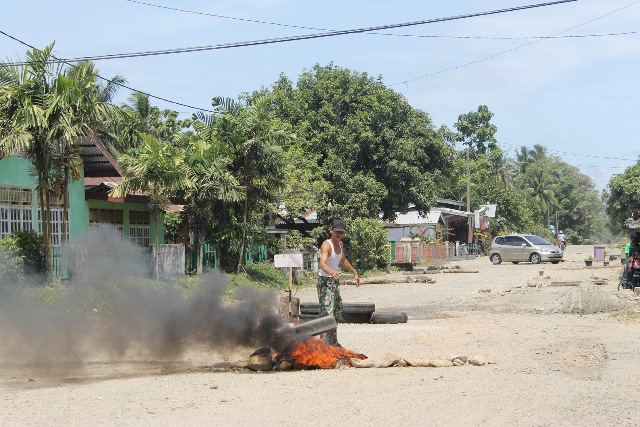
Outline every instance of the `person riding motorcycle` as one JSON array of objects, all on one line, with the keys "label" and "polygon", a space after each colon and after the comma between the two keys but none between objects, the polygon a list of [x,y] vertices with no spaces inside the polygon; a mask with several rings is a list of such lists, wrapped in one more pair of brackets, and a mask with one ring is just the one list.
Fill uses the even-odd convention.
[{"label": "person riding motorcycle", "polygon": [[634,264],[633,260],[640,257],[640,231],[634,231],[636,230],[630,232],[630,242],[626,245],[625,250],[625,256],[627,257],[627,261],[625,267],[623,271],[623,279],[625,283],[628,283],[632,278]]},{"label": "person riding motorcycle", "polygon": [[561,250],[564,250],[566,247],[567,242],[567,238],[561,229],[558,236],[559,246]]}]

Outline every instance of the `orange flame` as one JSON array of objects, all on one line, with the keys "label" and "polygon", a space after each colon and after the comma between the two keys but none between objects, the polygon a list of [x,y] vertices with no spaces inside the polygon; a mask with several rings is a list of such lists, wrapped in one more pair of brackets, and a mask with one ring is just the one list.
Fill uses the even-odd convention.
[{"label": "orange flame", "polygon": [[362,360],[366,359],[366,356],[351,351],[340,347],[331,346],[320,339],[309,338],[305,341],[299,343],[290,355],[295,364],[307,366],[316,366],[323,369],[333,368],[339,359],[343,359],[348,365],[350,359],[354,358]]}]

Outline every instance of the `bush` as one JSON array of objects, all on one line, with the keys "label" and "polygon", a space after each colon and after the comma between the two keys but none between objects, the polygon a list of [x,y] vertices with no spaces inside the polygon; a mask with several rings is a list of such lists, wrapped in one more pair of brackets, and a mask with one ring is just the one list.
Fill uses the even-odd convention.
[{"label": "bush", "polygon": [[14,239],[15,245],[15,249],[23,262],[25,274],[39,274],[45,272],[47,267],[44,251],[44,241],[43,237],[34,231],[23,230],[19,231],[15,231],[11,234],[10,239]]},{"label": "bush", "polygon": [[24,263],[23,259],[19,254],[17,246],[16,239],[8,237],[0,241],[0,295],[9,288],[14,288],[24,283]]},{"label": "bush", "polygon": [[178,237],[181,237],[186,240],[189,238],[186,236],[181,236],[180,233],[183,224],[183,220],[181,216],[177,214],[170,213],[166,213],[164,217],[165,239],[167,243],[175,243]]},{"label": "bush", "polygon": [[348,221],[348,239],[352,246],[352,258],[351,263],[358,271],[371,270],[377,267],[383,267],[389,262],[389,243],[387,240],[387,231],[382,221],[374,219],[358,218]]}]

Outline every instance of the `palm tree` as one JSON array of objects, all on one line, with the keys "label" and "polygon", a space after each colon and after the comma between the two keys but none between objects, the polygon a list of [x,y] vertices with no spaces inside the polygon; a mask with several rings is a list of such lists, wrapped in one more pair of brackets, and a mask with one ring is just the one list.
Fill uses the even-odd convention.
[{"label": "palm tree", "polygon": [[69,179],[74,180],[82,179],[79,168],[82,162],[79,149],[76,145],[78,138],[94,139],[98,136],[105,136],[106,132],[104,124],[112,120],[118,110],[111,102],[120,84],[125,81],[122,77],[116,76],[101,85],[98,72],[93,63],[86,61],[79,63],[68,70],[66,76],[60,76],[60,85],[65,84],[69,88],[68,103],[67,107],[72,126],[76,127],[78,135],[69,139],[62,138],[57,159],[54,164],[56,175],[54,182],[54,194],[63,201],[62,244],[66,241],[68,197],[67,198]]},{"label": "palm tree", "polygon": [[129,98],[129,102],[139,121],[138,124],[138,131],[141,133],[148,133],[149,127],[151,106],[148,95],[137,92],[134,92]]},{"label": "palm tree", "polygon": [[215,206],[215,202],[239,202],[245,198],[245,188],[241,186],[236,178],[229,169],[232,160],[233,150],[218,139],[216,133],[216,116],[198,113],[193,124],[195,134],[185,134],[183,140],[178,143],[187,147],[186,163],[189,167],[189,175],[193,184],[185,196],[187,204],[183,212],[187,217],[190,228],[194,235],[194,244],[197,249],[197,272],[201,272],[202,268],[201,257],[201,249],[202,235],[206,228],[211,226],[216,220]]},{"label": "palm tree", "polygon": [[141,134],[142,143],[135,154],[123,154],[118,159],[119,165],[125,170],[123,179],[119,185],[111,191],[115,197],[123,197],[127,194],[132,194],[136,192],[144,192],[148,198],[148,207],[150,214],[155,221],[155,248],[156,252],[155,267],[156,279],[159,279],[159,219],[170,203],[169,195],[181,190],[187,190],[193,186],[189,178],[189,171],[184,161],[185,153],[170,144],[164,143],[149,135]]},{"label": "palm tree", "polygon": [[519,150],[516,153],[516,161],[518,168],[518,172],[522,174],[525,173],[528,167],[533,161],[531,158],[531,151],[525,146],[521,146]]},{"label": "palm tree", "polygon": [[497,178],[504,184],[505,188],[509,188],[511,186],[510,179],[511,172],[510,169],[510,164],[509,160],[503,151],[498,147],[492,151],[487,155],[487,159],[489,163],[491,174]]},{"label": "palm tree", "polygon": [[539,200],[544,211],[547,215],[547,227],[550,222],[550,214],[551,208],[557,206],[558,202],[555,196],[552,186],[543,168],[536,168],[530,171],[529,180],[531,195]]},{"label": "palm tree", "polygon": [[547,148],[539,144],[535,144],[531,150],[529,151],[531,159],[532,159],[532,163],[537,163],[535,162],[541,161],[547,158]]},{"label": "palm tree", "polygon": [[249,216],[250,210],[265,211],[272,208],[268,204],[274,204],[279,190],[283,187],[284,159],[281,146],[293,138],[290,125],[278,119],[270,104],[271,100],[270,96],[258,95],[248,101],[245,107],[230,99],[214,98],[213,103],[224,115],[218,120],[220,140],[234,148],[235,154],[231,169],[246,192],[242,209],[242,230],[237,271],[241,271],[245,254]]},{"label": "palm tree", "polygon": [[[87,97],[92,91],[88,83],[98,75],[93,71],[89,73],[89,66],[83,65],[82,71],[65,73],[62,65],[52,54],[54,43],[41,50],[33,49],[27,52],[24,64],[15,66],[4,62],[0,68],[0,121],[3,125],[0,131],[0,153],[5,156],[19,152],[31,163],[35,180],[44,240],[44,248],[49,274],[53,272],[50,201],[52,195],[65,195],[69,174],[79,163],[78,151],[74,146],[80,137],[92,135],[95,124],[107,109],[106,103],[87,102]],[[71,178],[78,178],[78,174],[74,173]]]}]

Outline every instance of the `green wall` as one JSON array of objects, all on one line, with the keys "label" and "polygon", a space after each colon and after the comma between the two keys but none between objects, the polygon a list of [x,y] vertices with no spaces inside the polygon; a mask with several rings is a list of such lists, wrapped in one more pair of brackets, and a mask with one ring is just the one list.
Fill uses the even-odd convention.
[{"label": "green wall", "polygon": [[[120,209],[124,210],[124,231],[125,237],[129,237],[129,210],[148,211],[145,203],[124,203],[94,200],[85,200],[84,179],[70,183],[69,196],[70,240],[73,241],[86,233],[89,227],[89,207],[97,208]],[[37,231],[37,196],[35,190],[36,181],[31,172],[32,170],[30,163],[24,158],[17,156],[8,156],[0,160],[0,185],[15,186],[34,189],[32,205],[34,210],[33,228]],[[151,217],[150,244],[154,244],[156,240],[155,233],[155,221]],[[164,243],[163,215],[159,224],[159,244]]]},{"label": "green wall", "polygon": [[0,184],[32,188],[35,188],[35,180],[31,175],[31,167],[29,162],[24,158],[16,156],[9,156],[0,160]]},{"label": "green wall", "polygon": [[[148,211],[146,204],[142,203],[125,203],[97,200],[87,200],[85,204],[85,209],[86,225],[84,231],[88,230],[89,224],[89,210],[90,208],[123,210],[123,236],[129,238],[129,211]],[[155,231],[156,223],[152,216],[150,219],[150,246],[156,243]],[[164,241],[164,228],[163,224],[164,218],[163,214],[159,219],[159,227],[158,232],[159,236],[158,243],[163,245]]]},{"label": "green wall", "polygon": [[[36,184],[36,179],[32,175],[32,166],[25,158],[18,156],[9,156],[0,160],[0,185],[15,186],[34,189],[33,196],[32,205],[34,213],[33,218],[33,229],[38,230],[37,194],[35,190]],[[88,230],[88,215],[84,199],[84,183],[82,179],[77,181],[72,182],[69,187],[69,200],[70,236],[71,242],[76,237]]]}]

